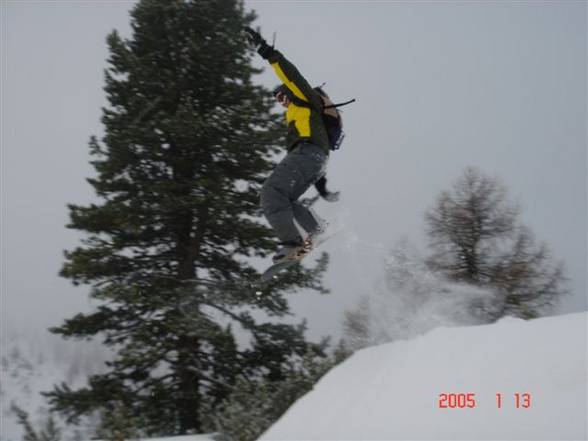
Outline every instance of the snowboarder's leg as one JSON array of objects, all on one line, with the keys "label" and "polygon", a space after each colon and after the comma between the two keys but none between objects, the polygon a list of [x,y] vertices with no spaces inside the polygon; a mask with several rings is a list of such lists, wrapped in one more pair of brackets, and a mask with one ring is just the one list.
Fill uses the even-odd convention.
[{"label": "snowboarder's leg", "polygon": [[326,154],[318,147],[311,144],[302,144],[288,154],[278,165],[263,185],[261,192],[261,204],[265,215],[281,242],[287,246],[296,246],[302,242],[300,234],[294,223],[294,216],[299,213],[302,217],[301,226],[305,229],[317,226],[316,219],[310,219],[311,214],[299,209],[295,202],[324,172],[326,161]]},{"label": "snowboarder's leg", "polygon": [[284,243],[291,242],[295,242],[301,240],[300,234],[293,221],[294,217],[291,195],[294,193],[295,187],[301,186],[301,175],[294,164],[287,160],[287,156],[276,168],[264,184],[261,191],[261,205],[265,215],[270,225],[274,230],[280,241]]},{"label": "snowboarder's leg", "polygon": [[297,223],[308,233],[311,234],[319,229],[319,222],[311,210],[296,200],[293,204],[293,213]]}]

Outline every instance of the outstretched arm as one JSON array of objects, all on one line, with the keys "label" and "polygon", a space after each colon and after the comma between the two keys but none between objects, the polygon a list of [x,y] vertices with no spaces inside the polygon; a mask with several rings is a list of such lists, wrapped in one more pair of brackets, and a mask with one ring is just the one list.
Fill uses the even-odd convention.
[{"label": "outstretched arm", "polygon": [[283,56],[279,51],[268,45],[258,32],[250,28],[245,28],[250,42],[257,50],[260,55],[269,62],[279,78],[288,89],[298,98],[309,103],[317,108],[321,108],[322,104],[322,100],[294,65]]}]

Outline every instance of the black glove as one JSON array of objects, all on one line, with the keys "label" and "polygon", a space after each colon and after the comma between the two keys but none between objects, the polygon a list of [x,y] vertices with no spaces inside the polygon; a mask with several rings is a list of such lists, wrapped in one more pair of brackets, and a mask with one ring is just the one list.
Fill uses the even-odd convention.
[{"label": "black glove", "polygon": [[257,50],[258,54],[266,60],[273,51],[273,48],[267,44],[266,40],[256,31],[249,27],[246,27],[245,30],[247,39],[249,43],[253,48]]},{"label": "black glove", "polygon": [[326,201],[331,202],[336,202],[338,201],[340,196],[340,192],[338,191],[336,192],[329,192],[325,195],[323,197]]},{"label": "black glove", "polygon": [[327,190],[326,186],[327,180],[325,176],[323,176],[315,183],[315,187],[319,193],[322,198],[329,202],[336,202],[339,200],[340,192],[331,192]]}]

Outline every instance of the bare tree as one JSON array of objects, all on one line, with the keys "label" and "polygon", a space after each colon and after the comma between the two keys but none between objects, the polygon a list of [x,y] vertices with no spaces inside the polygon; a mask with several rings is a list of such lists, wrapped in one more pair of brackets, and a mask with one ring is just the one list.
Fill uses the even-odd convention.
[{"label": "bare tree", "polygon": [[452,280],[487,287],[495,288],[496,296],[493,312],[487,314],[490,321],[509,315],[525,318],[532,318],[540,315],[553,306],[566,291],[564,287],[563,264],[554,261],[546,244],[537,244],[532,231],[519,222],[520,208],[508,199],[506,188],[495,178],[487,176],[475,168],[468,168],[454,184],[450,191],[443,191],[432,208],[426,214],[427,232],[432,253],[427,261],[431,269],[442,272]]},{"label": "bare tree", "polygon": [[355,308],[346,310],[344,315],[343,324],[343,331],[344,337],[343,344],[346,349],[352,352],[368,346],[372,343],[372,331],[370,328],[370,321],[371,317],[370,310],[370,298],[364,295],[355,307]]}]

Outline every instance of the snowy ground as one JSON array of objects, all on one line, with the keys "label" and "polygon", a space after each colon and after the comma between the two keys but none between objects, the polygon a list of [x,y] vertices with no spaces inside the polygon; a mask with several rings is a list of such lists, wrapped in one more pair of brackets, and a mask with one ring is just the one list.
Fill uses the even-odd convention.
[{"label": "snowy ground", "polygon": [[[587,312],[528,321],[506,318],[493,325],[461,327],[440,327],[421,336],[361,350],[326,375],[311,392],[295,403],[283,417],[262,436],[262,440],[531,440],[587,439]],[[39,391],[50,389],[52,384],[59,381],[78,384],[101,364],[106,356],[93,347],[68,349],[39,337],[32,339],[12,338],[2,361],[2,440],[21,441],[23,432],[8,409],[13,402],[30,412],[34,423],[41,424],[46,414],[46,405],[38,396]],[[214,439],[210,434],[150,441],[208,441]],[[83,433],[77,433],[78,439],[85,439]],[[441,394],[447,394],[446,400],[441,402]]]},{"label": "snowy ground", "polygon": [[401,341],[362,350],[327,374],[311,392],[295,403],[281,419],[262,436],[262,440],[505,440],[542,440],[587,439],[587,313],[578,313],[529,321],[506,318],[493,325],[453,328],[439,328],[412,340]]}]

